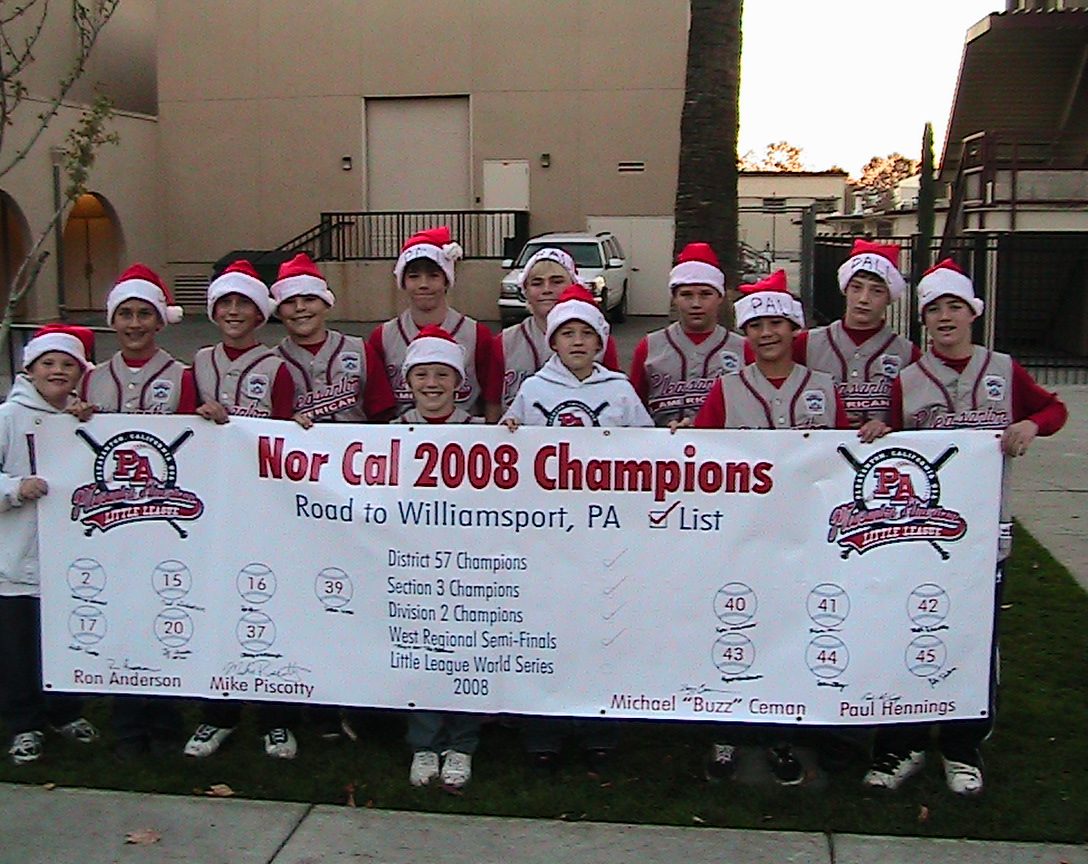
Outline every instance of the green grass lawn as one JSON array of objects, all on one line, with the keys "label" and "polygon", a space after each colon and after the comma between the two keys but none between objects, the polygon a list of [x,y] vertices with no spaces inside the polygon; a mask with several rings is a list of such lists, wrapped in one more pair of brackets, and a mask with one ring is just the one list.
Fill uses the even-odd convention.
[{"label": "green grass lawn", "polygon": [[[835,774],[792,789],[735,781],[713,786],[702,780],[701,762],[712,733],[708,727],[691,724],[634,723],[627,726],[622,748],[608,773],[593,775],[573,761],[552,777],[539,775],[525,765],[516,731],[497,723],[487,727],[475,761],[473,781],[461,797],[407,784],[409,756],[402,743],[403,720],[392,712],[361,715],[359,743],[328,744],[299,729],[300,755],[294,762],[274,762],[264,756],[249,718],[216,756],[199,762],[178,756],[121,763],[112,756],[108,745],[83,748],[49,737],[45,757],[34,765],[18,767],[0,762],[0,780],[186,794],[225,782],[242,797],[345,804],[352,785],[357,806],[446,812],[685,825],[1072,842],[1088,840],[1088,597],[1057,562],[1024,531],[1018,529],[1014,557],[1008,570],[1002,625],[1002,685],[997,730],[985,747],[988,789],[979,800],[960,800],[946,790],[938,759],[932,757],[924,773],[896,794],[875,794],[861,788],[864,759]],[[99,699],[88,714],[106,729],[109,707]]]}]

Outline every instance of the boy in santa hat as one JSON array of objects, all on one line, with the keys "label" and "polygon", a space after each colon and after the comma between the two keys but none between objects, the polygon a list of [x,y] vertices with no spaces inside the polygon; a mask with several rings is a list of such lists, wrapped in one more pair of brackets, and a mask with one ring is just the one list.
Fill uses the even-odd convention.
[{"label": "boy in santa hat", "polygon": [[[801,306],[789,292],[784,271],[779,270],[766,279],[744,288],[735,305],[737,323],[756,359],[736,374],[718,377],[691,424],[696,428],[767,429],[829,428],[846,429],[848,423],[842,403],[830,375],[806,368],[792,360],[793,336],[804,324]],[[804,781],[805,772],[789,741],[783,737],[766,750],[767,763],[776,781],[783,785],[795,785]],[[717,781],[728,778],[735,772],[738,753],[735,743],[721,741],[714,743],[705,769],[708,780]],[[674,422],[673,428],[687,424]]]},{"label": "boy in santa hat", "polygon": [[[119,276],[106,298],[107,324],[115,330],[120,348],[111,358],[88,371],[81,383],[81,396],[92,412],[140,414],[194,414],[196,409],[196,389],[193,371],[157,345],[157,335],[166,325],[179,323],[184,315],[181,307],[173,304],[169,291],[157,273],[143,264],[132,265]],[[113,700],[112,718],[115,737],[115,753],[123,759],[149,752],[161,753],[175,747],[180,731],[180,718],[175,701],[167,698],[116,695]]]},{"label": "boy in santa hat", "polygon": [[635,346],[629,378],[658,426],[668,426],[670,422],[693,417],[702,404],[714,381],[722,374],[733,374],[752,359],[743,336],[729,331],[718,323],[718,314],[725,297],[725,278],[713,249],[707,243],[690,243],[683,249],[670,273],[669,286],[678,320],[666,327],[648,334]]},{"label": "boy in santa hat", "polygon": [[[465,375],[465,350],[441,327],[429,325],[422,328],[406,349],[402,372],[413,395],[414,407],[393,422],[405,424],[483,423],[483,418],[471,416],[455,403],[456,393]],[[413,753],[409,776],[410,784],[417,787],[430,785],[436,778],[446,790],[461,790],[471,779],[473,753],[477,750],[481,721],[478,715],[453,712],[411,711],[408,715],[406,740]]]},{"label": "boy in santa hat", "polygon": [[483,392],[489,389],[489,377],[493,367],[492,354],[494,337],[486,326],[450,307],[448,303],[448,293],[455,283],[455,262],[463,256],[461,247],[452,241],[448,227],[443,226],[414,234],[405,241],[394,268],[394,274],[398,288],[404,292],[408,306],[402,313],[374,330],[368,341],[383,364],[397,402],[396,410],[399,415],[413,406],[411,391],[404,379],[402,369],[407,347],[425,325],[441,326],[465,349],[467,360],[464,378],[456,394],[457,405],[476,417],[485,415]]},{"label": "boy in santa hat", "polygon": [[[519,286],[523,292],[531,314],[521,322],[504,329],[494,343],[493,368],[485,400],[492,409],[488,416],[488,422],[496,422],[502,410],[508,408],[524,380],[539,370],[552,353],[546,339],[547,315],[554,306],[561,292],[570,284],[584,284],[578,274],[574,260],[566,251],[555,247],[545,247],[534,253],[527,261],[519,276]],[[609,369],[619,371],[618,355],[614,338],[610,335],[602,352],[596,359]]]},{"label": "boy in santa hat", "polygon": [[93,334],[88,328],[49,324],[36,332],[23,349],[23,372],[17,375],[6,401],[0,407],[0,720],[12,738],[7,753],[16,765],[36,761],[42,754],[45,728],[50,727],[71,740],[89,744],[99,736],[94,726],[81,716],[83,701],[81,697],[42,690],[40,643],[40,577],[36,501],[49,492],[48,482],[37,474],[34,440],[36,426],[44,415],[65,413],[73,402],[73,394],[88,365],[87,358],[93,351]]},{"label": "boy in santa hat", "polygon": [[[843,318],[827,326],[797,333],[793,344],[795,361],[812,369],[830,374],[843,400],[852,428],[861,429],[873,420],[887,422],[891,384],[900,371],[918,359],[921,351],[907,339],[892,332],[885,320],[887,307],[901,298],[907,285],[898,268],[900,246],[893,244],[879,244],[858,238],[854,243],[849,258],[838,268],[838,283],[846,301]],[[861,438],[866,441],[878,425],[871,424]]]},{"label": "boy in santa hat", "polygon": [[[290,372],[282,356],[256,340],[256,330],[265,324],[273,308],[272,298],[250,262],[238,259],[208,286],[206,311],[220,330],[222,342],[197,351],[193,363],[199,402],[196,414],[217,423],[226,423],[231,415],[289,420],[294,414],[295,389]],[[235,729],[240,718],[243,703],[233,700],[205,700],[201,721],[183,749],[185,755],[200,759],[212,755]],[[262,702],[258,707],[258,723],[264,730],[263,741],[266,754],[274,758],[293,759],[297,753],[297,741],[286,723],[290,710],[277,703]]]},{"label": "boy in santa hat", "polygon": [[[917,286],[920,314],[930,339],[930,347],[915,364],[903,370],[891,386],[889,424],[880,430],[977,428],[1003,430],[1000,445],[1006,459],[1023,455],[1037,435],[1049,436],[1060,430],[1067,418],[1066,408],[1056,395],[1041,388],[1012,357],[972,343],[972,324],[984,309],[984,302],[975,296],[971,279],[950,259],[945,259],[926,272]],[[956,795],[973,796],[983,792],[984,778],[980,745],[992,730],[996,708],[997,620],[1001,605],[1004,562],[1011,550],[1011,517],[1008,511],[1009,464],[1004,470],[998,555],[994,596],[994,642],[992,648],[990,691],[991,709],[985,719],[937,722],[938,744],[947,785]],[[872,765],[862,780],[866,786],[894,790],[923,768],[930,728],[927,723],[878,726]]]},{"label": "boy in santa hat", "polygon": [[306,428],[317,422],[385,422],[392,413],[395,401],[383,368],[372,347],[359,337],[344,334],[327,328],[326,320],[336,298],[313,260],[304,252],[279,267],[277,281],[270,287],[277,314],[288,331],[276,350],[286,362],[295,384],[295,420]]}]

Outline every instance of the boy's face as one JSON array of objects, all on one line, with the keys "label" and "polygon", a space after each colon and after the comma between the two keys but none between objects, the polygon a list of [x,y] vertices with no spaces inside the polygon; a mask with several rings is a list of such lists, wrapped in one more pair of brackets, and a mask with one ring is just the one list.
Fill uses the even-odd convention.
[{"label": "boy's face", "polygon": [[576,319],[565,323],[555,330],[551,338],[551,346],[567,369],[581,379],[587,376],[593,368],[594,357],[602,349],[602,341],[599,335],[588,323]]},{"label": "boy's face", "polygon": [[416,408],[426,416],[444,416],[453,412],[455,404],[455,394],[460,382],[460,376],[453,367],[440,363],[425,363],[412,366],[407,375],[407,383],[412,393]]},{"label": "boy's face", "polygon": [[62,408],[66,406],[70,396],[80,379],[84,371],[83,365],[71,355],[61,351],[49,351],[37,358],[28,369],[27,373],[34,387],[45,400],[55,407]]},{"label": "boy's face", "polygon": [[122,353],[132,356],[138,356],[152,351],[155,346],[155,336],[164,326],[155,307],[146,301],[135,298],[130,298],[121,303],[115,310],[111,324],[117,335]]},{"label": "boy's face", "polygon": [[745,335],[757,359],[767,362],[776,362],[792,354],[793,324],[788,318],[777,316],[762,316],[747,322],[744,328]]},{"label": "boy's face", "polygon": [[427,258],[417,258],[407,265],[403,275],[403,287],[407,294],[410,306],[420,311],[427,312],[437,309],[444,303],[448,284],[445,274],[435,262]]},{"label": "boy's face", "polygon": [[321,298],[315,295],[295,295],[282,302],[278,307],[277,311],[290,337],[296,341],[317,341],[324,336],[326,316],[329,308]]},{"label": "boy's face", "polygon": [[230,293],[216,301],[213,310],[213,319],[224,336],[235,341],[240,341],[251,335],[263,321],[263,316],[259,308],[250,298],[238,293]]},{"label": "boy's face", "polygon": [[686,332],[709,332],[716,326],[719,309],[724,299],[713,287],[705,285],[682,285],[675,290],[673,298],[681,326]]},{"label": "boy's face", "polygon": [[949,356],[971,345],[971,330],[975,315],[973,310],[967,302],[953,295],[943,295],[924,307],[923,314],[924,323],[934,348],[942,354]]},{"label": "boy's face", "polygon": [[859,272],[852,275],[845,288],[846,310],[844,316],[844,325],[856,329],[872,329],[880,326],[884,319],[886,311],[891,299],[890,291],[883,280],[872,274],[865,272]]},{"label": "boy's face", "polygon": [[560,294],[573,280],[563,267],[554,261],[544,260],[534,265],[525,280],[525,292],[527,303],[533,315],[540,318],[545,318],[556,302]]}]

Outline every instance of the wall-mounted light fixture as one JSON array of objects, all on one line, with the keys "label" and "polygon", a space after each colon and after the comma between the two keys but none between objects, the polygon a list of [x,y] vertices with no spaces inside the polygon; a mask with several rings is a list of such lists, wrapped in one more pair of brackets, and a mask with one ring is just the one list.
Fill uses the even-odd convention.
[{"label": "wall-mounted light fixture", "polygon": [[551,163],[551,157],[550,153],[545,152],[540,154],[539,159],[539,163],[542,168],[546,168],[550,167]]},{"label": "wall-mounted light fixture", "polygon": [[341,157],[341,164],[342,170],[347,171],[351,171],[353,166],[353,161],[351,155],[345,155]]}]

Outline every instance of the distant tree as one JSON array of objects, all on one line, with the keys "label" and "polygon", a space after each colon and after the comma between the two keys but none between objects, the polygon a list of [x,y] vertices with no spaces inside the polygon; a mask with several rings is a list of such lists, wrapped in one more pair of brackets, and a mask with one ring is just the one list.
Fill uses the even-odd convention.
[{"label": "distant tree", "polygon": [[798,172],[806,170],[802,157],[802,149],[784,140],[768,144],[762,156],[758,156],[752,151],[746,152],[739,161],[741,170],[756,171]]},{"label": "distant tree", "polygon": [[[930,265],[932,244],[934,235],[936,186],[933,131],[932,123],[926,122],[922,142],[917,219],[918,229],[917,244],[914,250],[911,276],[913,284],[917,284],[922,274]],[[920,336],[920,322],[916,313],[917,297],[911,292],[912,311],[910,317],[911,339],[917,343]]]},{"label": "distant tree", "polygon": [[901,181],[918,173],[920,163],[916,160],[910,159],[897,152],[883,157],[874,156],[863,166],[862,174],[858,182],[859,189],[869,192],[887,192],[893,189]]},{"label": "distant tree", "polygon": [[737,140],[739,120],[739,78],[742,0],[691,0],[685,95],[681,118],[678,180],[675,207],[675,232],[674,255],[689,242],[707,241],[716,250],[730,285],[736,283],[738,244],[737,204]]}]

